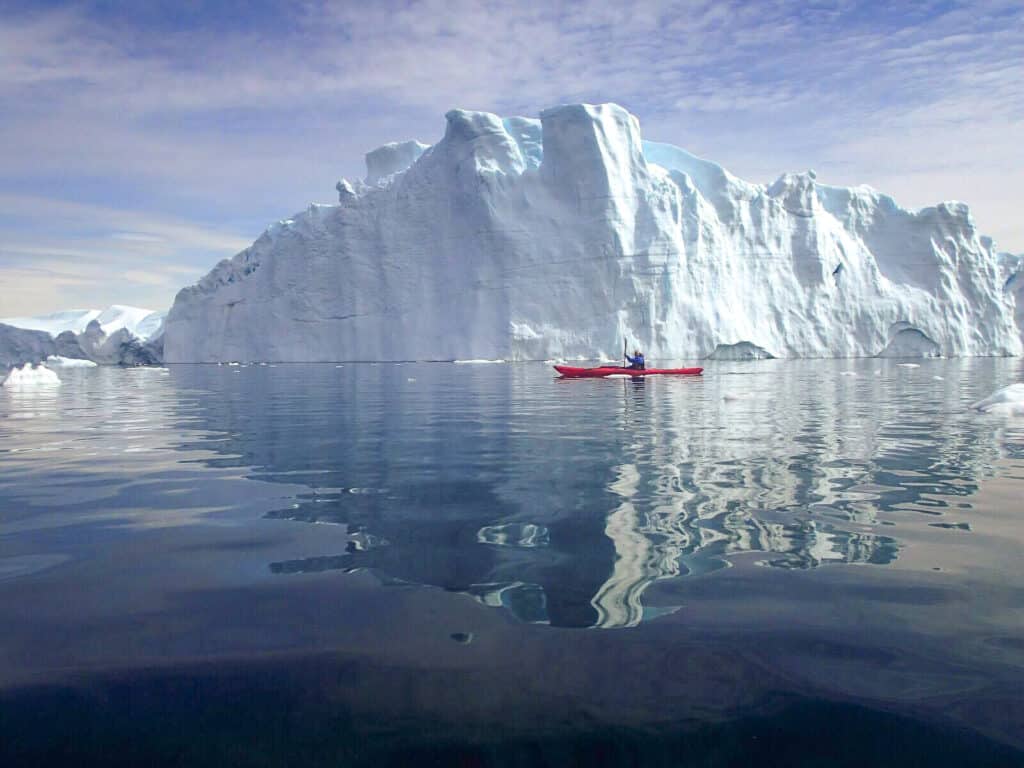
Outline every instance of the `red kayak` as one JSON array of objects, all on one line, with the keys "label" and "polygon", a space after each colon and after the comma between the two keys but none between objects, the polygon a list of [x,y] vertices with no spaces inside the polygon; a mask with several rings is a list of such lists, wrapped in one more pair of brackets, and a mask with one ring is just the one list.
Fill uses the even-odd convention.
[{"label": "red kayak", "polygon": [[602,366],[591,368],[581,368],[555,364],[554,369],[564,377],[573,378],[619,376],[624,375],[634,377],[654,375],[700,375],[704,369],[700,367],[669,369],[656,369],[652,368],[638,369],[616,366]]}]

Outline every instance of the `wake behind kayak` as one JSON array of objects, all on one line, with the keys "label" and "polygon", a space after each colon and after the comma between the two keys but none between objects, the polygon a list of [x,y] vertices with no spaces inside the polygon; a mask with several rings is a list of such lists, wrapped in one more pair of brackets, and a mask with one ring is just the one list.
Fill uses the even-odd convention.
[{"label": "wake behind kayak", "polygon": [[699,367],[668,369],[660,369],[648,368],[640,369],[618,366],[601,366],[590,368],[582,368],[555,364],[554,369],[562,376],[568,378],[590,378],[614,376],[623,376],[638,377],[654,375],[700,375],[704,369]]}]

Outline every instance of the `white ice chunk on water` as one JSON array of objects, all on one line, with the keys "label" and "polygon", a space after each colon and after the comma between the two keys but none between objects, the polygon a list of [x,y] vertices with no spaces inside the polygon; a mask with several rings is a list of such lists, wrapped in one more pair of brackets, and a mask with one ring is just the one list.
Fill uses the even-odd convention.
[{"label": "white ice chunk on water", "polygon": [[51,355],[46,358],[45,365],[49,368],[96,368],[98,364],[90,360],[64,357],[57,355]]},{"label": "white ice chunk on water", "polygon": [[1015,416],[1024,416],[1024,383],[1016,383],[996,391],[990,396],[971,405],[972,409],[983,412]]},{"label": "white ice chunk on water", "polygon": [[14,368],[3,383],[3,388],[14,390],[27,390],[60,386],[61,381],[57,374],[43,366],[33,367],[31,363],[27,363],[21,368]]}]

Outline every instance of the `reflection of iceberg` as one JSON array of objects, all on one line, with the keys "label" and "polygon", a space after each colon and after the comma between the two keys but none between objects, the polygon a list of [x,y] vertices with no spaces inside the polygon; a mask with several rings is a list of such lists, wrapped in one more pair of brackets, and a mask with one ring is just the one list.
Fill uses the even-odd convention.
[{"label": "reflection of iceberg", "polygon": [[[853,563],[882,565],[898,557],[901,526],[932,523],[958,497],[967,500],[999,455],[992,423],[964,410],[964,405],[993,390],[1001,362],[938,362],[945,380],[914,384],[894,363],[874,361],[863,370],[886,375],[839,376],[851,362],[767,362],[751,365],[723,363],[702,380],[552,386],[546,370],[527,366],[464,366],[455,380],[452,366],[421,366],[414,390],[406,385],[408,368],[354,366],[344,369],[255,369],[226,393],[204,380],[219,375],[214,369],[174,369],[171,374],[191,390],[216,390],[233,401],[206,413],[201,427],[230,437],[201,446],[219,451],[218,466],[253,466],[251,477],[293,486],[291,505],[268,517],[337,524],[388,546],[371,546],[338,555],[337,567],[370,569],[381,576],[463,592],[488,605],[501,606],[525,621],[547,621],[556,626],[629,627],[668,608],[642,606],[644,592],[657,580],[706,576],[733,563],[804,569]],[[722,406],[725,391],[740,399]],[[350,488],[387,490],[353,494]]]},{"label": "reflection of iceberg", "polygon": [[549,532],[545,527],[532,524],[506,524],[502,525],[486,526],[480,529],[477,534],[478,542],[485,544],[531,548],[549,545]]},{"label": "reflection of iceberg", "polygon": [[518,582],[503,584],[474,584],[466,592],[483,604],[491,607],[508,609],[517,619],[526,623],[549,624],[545,591],[538,585]]}]

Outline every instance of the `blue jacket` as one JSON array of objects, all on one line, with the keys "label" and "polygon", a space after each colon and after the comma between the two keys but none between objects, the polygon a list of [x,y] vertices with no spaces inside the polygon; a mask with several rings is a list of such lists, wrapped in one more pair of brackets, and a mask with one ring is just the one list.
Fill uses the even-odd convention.
[{"label": "blue jacket", "polygon": [[631,365],[630,367],[641,369],[645,368],[645,361],[642,353],[634,357],[629,356],[628,354],[625,356]]}]

